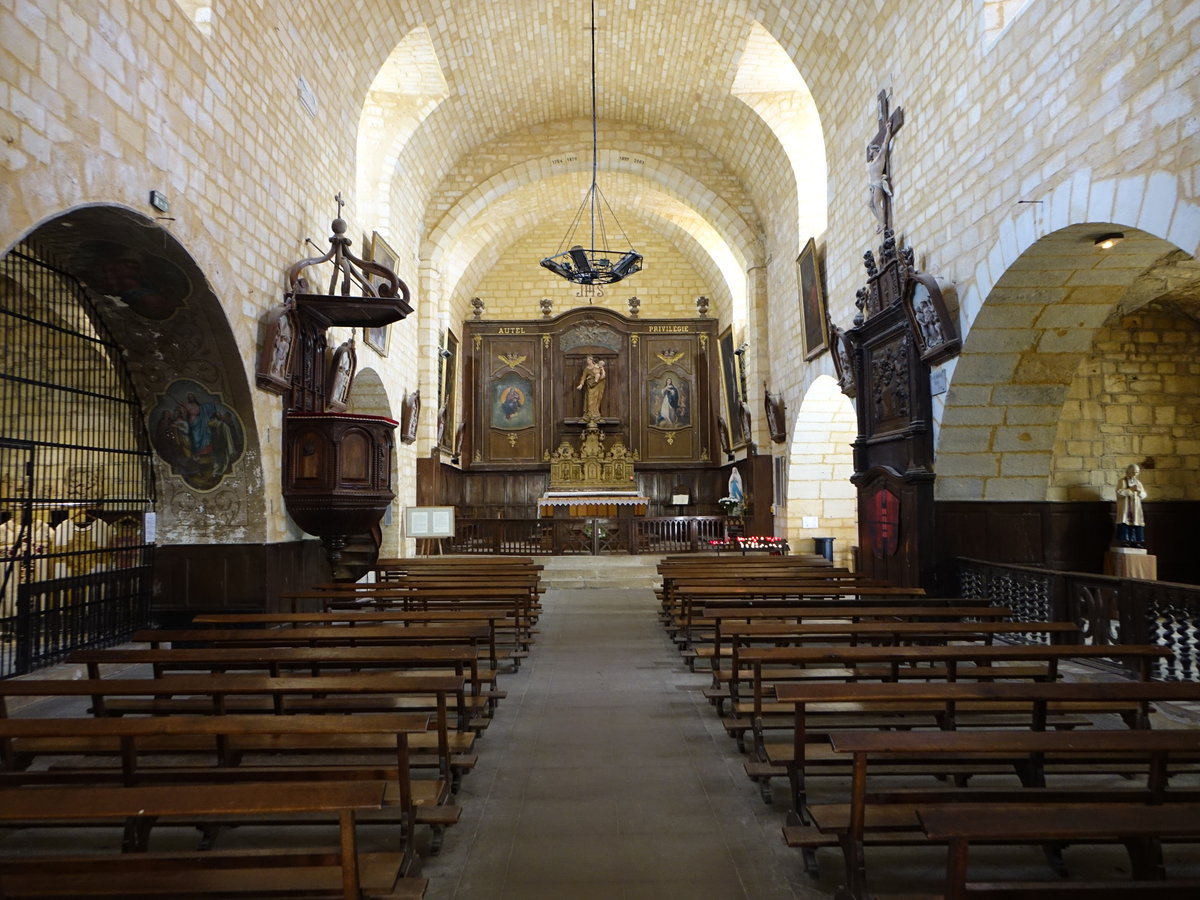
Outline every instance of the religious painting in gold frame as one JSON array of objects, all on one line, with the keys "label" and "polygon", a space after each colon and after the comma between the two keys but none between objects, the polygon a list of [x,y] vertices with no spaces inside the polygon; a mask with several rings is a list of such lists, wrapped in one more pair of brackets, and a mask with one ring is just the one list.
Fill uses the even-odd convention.
[{"label": "religious painting in gold frame", "polygon": [[745,432],[741,410],[741,397],[738,367],[738,358],[735,354],[732,327],[727,327],[720,335],[718,341],[722,378],[722,391],[725,401],[726,417],[731,449],[743,446],[749,437]]},{"label": "religious painting in gold frame", "polygon": [[[372,233],[369,260],[380,263],[395,271],[398,260],[397,255],[377,231]],[[389,336],[388,329],[386,325],[377,327],[363,328],[363,339],[365,344],[381,356],[386,357],[388,353],[388,344]],[[374,286],[384,283],[383,279],[373,277],[372,281]]]},{"label": "religious painting in gold frame", "polygon": [[457,406],[456,389],[459,339],[448,328],[444,333],[442,346],[439,353],[438,445],[440,450],[449,453],[453,453],[453,445],[457,422]]},{"label": "religious painting in gold frame", "polygon": [[798,275],[800,294],[799,302],[802,322],[804,355],[807,361],[828,349],[829,338],[827,328],[827,305],[820,276],[820,267],[814,238],[810,238],[797,259]]}]

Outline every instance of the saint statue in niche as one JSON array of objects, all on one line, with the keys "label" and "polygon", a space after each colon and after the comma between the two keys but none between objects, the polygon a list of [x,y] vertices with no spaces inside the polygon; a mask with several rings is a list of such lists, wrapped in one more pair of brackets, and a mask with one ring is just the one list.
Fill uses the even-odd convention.
[{"label": "saint statue in niche", "polygon": [[597,420],[601,418],[601,413],[600,409],[605,390],[607,375],[604,360],[597,361],[593,356],[587,355],[584,368],[575,390],[583,390],[583,409],[582,418],[586,420]]}]

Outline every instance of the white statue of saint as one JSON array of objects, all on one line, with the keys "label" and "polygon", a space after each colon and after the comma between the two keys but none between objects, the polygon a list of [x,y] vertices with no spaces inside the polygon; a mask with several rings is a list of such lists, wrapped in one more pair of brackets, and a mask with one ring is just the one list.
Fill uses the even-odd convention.
[{"label": "white statue of saint", "polygon": [[1142,505],[1147,493],[1139,478],[1141,468],[1134,463],[1127,467],[1116,488],[1117,511],[1116,520],[1116,536],[1121,546],[1144,548],[1145,536],[1145,524]]}]

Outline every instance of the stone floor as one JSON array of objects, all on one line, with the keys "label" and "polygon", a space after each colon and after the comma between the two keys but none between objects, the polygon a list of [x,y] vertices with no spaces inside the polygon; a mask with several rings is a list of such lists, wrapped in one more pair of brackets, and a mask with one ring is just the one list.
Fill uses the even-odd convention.
[{"label": "stone floor", "polygon": [[590,900],[676,900],[766,900],[828,896],[829,885],[818,885],[803,874],[798,854],[782,843],[783,803],[768,808],[742,770],[742,759],[700,692],[706,679],[685,669],[655,617],[653,592],[647,589],[548,590],[536,646],[520,672],[502,678],[508,696],[481,742],[478,767],[465,779],[459,799],[464,808],[463,822],[448,831],[444,851],[424,866],[430,900]]},{"label": "stone floor", "polygon": [[[767,806],[742,770],[743,759],[701,693],[709,679],[687,670],[657,620],[655,595],[649,588],[547,590],[536,647],[521,671],[502,678],[508,697],[481,741],[478,767],[465,779],[458,799],[465,809],[461,823],[448,831],[443,852],[425,863],[421,874],[430,879],[428,900],[782,900],[832,897],[843,878],[839,853],[821,850],[819,879],[804,875],[799,852],[785,846],[781,834],[787,806],[785,783],[776,781],[773,805]],[[921,896],[940,892],[945,848],[868,848],[867,859],[873,891]],[[1046,879],[1051,876],[1039,848],[980,848],[972,852],[972,871],[983,877]],[[1070,847],[1065,856],[1072,873],[1108,879],[1125,877],[1127,861],[1120,848]],[[847,780],[824,778],[813,783],[813,801],[846,797]],[[1196,848],[1167,847],[1169,868],[1185,864],[1200,877]],[[1196,722],[1186,711],[1171,718],[1156,716],[1156,727],[1194,727]]]}]

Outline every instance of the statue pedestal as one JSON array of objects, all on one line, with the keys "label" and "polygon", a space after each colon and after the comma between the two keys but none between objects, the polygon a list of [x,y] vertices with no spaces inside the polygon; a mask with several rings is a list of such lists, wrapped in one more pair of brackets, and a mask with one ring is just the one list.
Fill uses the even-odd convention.
[{"label": "statue pedestal", "polygon": [[[615,428],[621,425],[622,420],[618,418],[606,418],[602,417],[594,420],[595,425],[600,428]],[[564,425],[585,428],[589,425],[589,420],[581,417],[567,417],[562,420]]]},{"label": "statue pedestal", "polygon": [[1157,580],[1157,557],[1149,554],[1143,548],[1111,547],[1104,560],[1104,574],[1118,577],[1145,580]]}]

